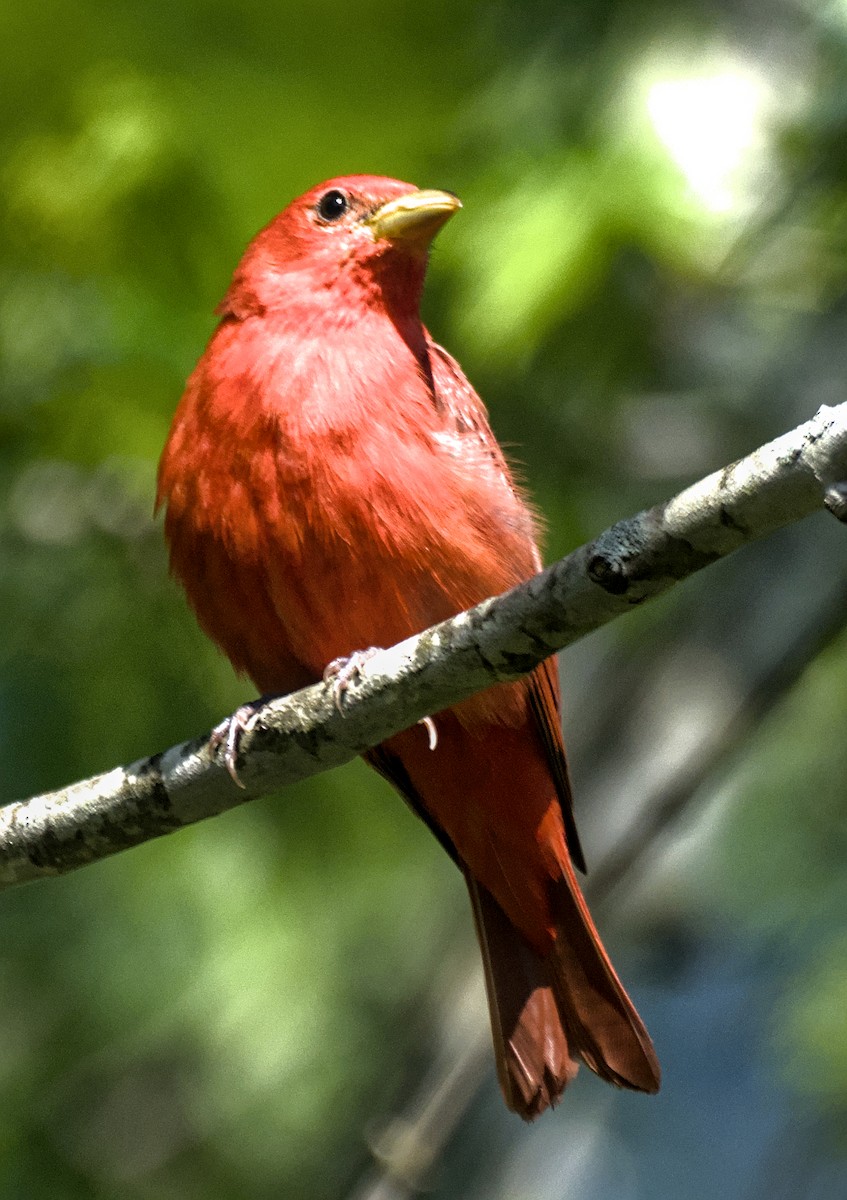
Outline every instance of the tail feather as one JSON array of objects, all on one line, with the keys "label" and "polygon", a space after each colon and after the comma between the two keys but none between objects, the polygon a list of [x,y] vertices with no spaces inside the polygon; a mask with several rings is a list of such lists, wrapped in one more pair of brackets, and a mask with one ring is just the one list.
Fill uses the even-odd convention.
[{"label": "tail feather", "polygon": [[647,1092],[657,1092],[661,1074],[650,1038],[609,962],[575,881],[563,881],[557,938],[553,951],[544,957],[532,948],[485,887],[466,872],[483,962],[499,1081],[508,1106],[529,1121],[557,1102],[576,1073],[579,1058],[599,1076],[619,1086]]},{"label": "tail feather", "polygon": [[547,1108],[557,1103],[567,1084],[576,1074],[577,1064],[571,1053],[555,999],[548,965],[518,933],[490,892],[467,872],[466,874],[482,956],[499,1082],[508,1106],[527,1120],[532,1120]]},{"label": "tail feather", "polygon": [[623,987],[603,947],[584,900],[574,882],[562,880],[557,899],[557,935],[554,952],[546,960],[551,969],[560,1012],[574,1052],[600,1077],[618,1086],[651,1093],[658,1091],[661,1077],[660,1067],[650,1038],[636,1010]]}]

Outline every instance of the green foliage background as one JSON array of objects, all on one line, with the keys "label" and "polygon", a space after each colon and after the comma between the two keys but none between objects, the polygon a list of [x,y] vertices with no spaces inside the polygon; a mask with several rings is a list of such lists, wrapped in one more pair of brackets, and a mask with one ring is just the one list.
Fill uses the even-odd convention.
[{"label": "green foliage background", "polygon": [[[213,326],[212,311],[247,240],[293,196],[330,175],[366,170],[457,190],[466,205],[434,252],[425,318],[477,384],[548,520],[551,557],[809,416],[820,403],[845,399],[847,7],[841,2],[701,5],[695,2],[344,4],[223,0],[14,4],[0,6],[0,613],[0,775],[4,800],[51,788],[162,748],[208,728],[250,693],[197,630],[168,572],[152,505],[156,459],[185,379]],[[348,1196],[368,1165],[367,1141],[424,1077],[450,1026],[448,997],[473,950],[461,884],[443,853],[380,781],[358,765],[64,879],[5,894],[0,902],[0,1197],[238,1198]],[[729,770],[696,798],[684,836],[650,849],[640,884],[603,917],[664,1060],[667,1084],[659,1100],[613,1095],[582,1079],[563,1109],[529,1131],[502,1111],[490,1078],[429,1183],[437,1197],[836,1195],[847,1184],[843,1132],[847,1101],[847,822],[845,742],[845,638],[821,656]],[[712,572],[567,656],[567,722],[589,851],[730,707],[847,576],[844,533],[823,516]],[[705,206],[650,122],[650,80],[753,72],[763,96],[760,157],[744,198],[727,213]]]}]

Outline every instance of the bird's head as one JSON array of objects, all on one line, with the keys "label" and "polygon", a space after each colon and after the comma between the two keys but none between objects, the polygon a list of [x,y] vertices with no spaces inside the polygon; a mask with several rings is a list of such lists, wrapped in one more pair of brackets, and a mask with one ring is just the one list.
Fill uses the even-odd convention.
[{"label": "bird's head", "polygon": [[417,189],[414,185],[387,178],[361,175],[330,179],[291,202],[251,243],[235,276],[225,306],[232,312],[232,301],[255,294],[263,311],[291,298],[292,290],[302,295],[334,292],[360,293],[392,307],[399,301],[417,309],[431,240],[462,203],[449,191]]}]

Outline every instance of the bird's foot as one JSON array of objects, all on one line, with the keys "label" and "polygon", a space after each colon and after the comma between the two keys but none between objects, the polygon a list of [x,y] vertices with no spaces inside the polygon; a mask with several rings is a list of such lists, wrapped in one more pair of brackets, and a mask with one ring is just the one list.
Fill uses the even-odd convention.
[{"label": "bird's foot", "polygon": [[237,760],[241,741],[245,733],[250,731],[266,700],[262,699],[246,703],[239,707],[234,714],[227,718],[213,729],[209,739],[209,746],[214,754],[222,745],[224,747],[223,762],[228,773],[237,786],[243,790],[245,786],[238,775]]},{"label": "bird's foot", "polygon": [[[323,671],[323,681],[328,684],[332,684],[333,700],[338,711],[343,714],[344,696],[350,685],[355,681],[368,661],[381,651],[379,647],[372,647],[358,651],[349,656],[342,656],[331,661]],[[434,719],[430,716],[426,716],[416,723],[425,727],[428,735],[429,749],[435,751],[438,741],[438,734]]]},{"label": "bird's foot", "polygon": [[336,658],[327,665],[323,673],[323,681],[328,684],[332,684],[333,700],[339,713],[343,713],[344,696],[349,687],[357,678],[368,661],[381,651],[379,647],[372,647],[357,651],[350,655]]}]

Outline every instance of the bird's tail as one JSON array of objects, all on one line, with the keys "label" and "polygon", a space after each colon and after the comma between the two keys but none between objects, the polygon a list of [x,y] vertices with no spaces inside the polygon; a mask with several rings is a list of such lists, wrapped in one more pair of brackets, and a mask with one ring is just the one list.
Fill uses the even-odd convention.
[{"label": "bird's tail", "polygon": [[602,1078],[619,1086],[652,1093],[659,1089],[660,1071],[651,1040],[608,959],[574,876],[563,878],[557,903],[557,936],[553,952],[542,957],[513,925],[489,891],[466,873],[482,954],[499,1080],[508,1106],[529,1121],[557,1102],[577,1070],[579,1058]]}]

